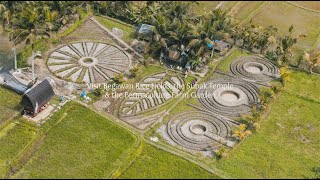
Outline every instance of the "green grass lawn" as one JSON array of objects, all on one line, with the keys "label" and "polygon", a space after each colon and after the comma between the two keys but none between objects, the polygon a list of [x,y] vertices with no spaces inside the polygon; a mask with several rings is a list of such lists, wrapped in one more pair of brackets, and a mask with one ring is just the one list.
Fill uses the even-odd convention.
[{"label": "green grass lawn", "polygon": [[20,102],[21,98],[19,95],[13,92],[12,91],[2,87],[0,87],[0,125],[5,121],[12,117],[14,114],[18,113],[18,112],[21,108]]},{"label": "green grass lawn", "polygon": [[144,149],[142,153],[130,167],[124,172],[120,178],[128,178],[126,179],[135,178],[145,178],[149,179],[154,178],[160,179],[162,178],[166,179],[179,178],[186,178],[190,179],[195,178],[199,179],[202,178],[208,178],[213,179],[220,178],[193,164],[181,158],[162,150],[157,148],[150,145],[145,145]]},{"label": "green grass lawn", "polygon": [[222,59],[217,68],[217,70],[219,70],[223,72],[230,72],[230,64],[237,58],[241,56],[247,56],[251,54],[249,54],[244,51],[237,49],[236,50],[226,57],[227,58]]},{"label": "green grass lawn", "polygon": [[261,128],[258,133],[253,135],[232,150],[229,156],[218,163],[218,167],[234,177],[241,178],[313,178],[315,174],[312,169],[320,166],[320,155],[319,151],[320,145],[320,125],[319,121],[320,113],[319,109],[320,105],[320,96],[319,89],[315,88],[320,86],[320,77],[315,75],[311,76],[302,72],[293,72],[291,82],[289,82],[280,96],[270,102],[270,111],[266,118],[261,122]]},{"label": "green grass lawn", "polygon": [[100,22],[100,23],[111,31],[113,27],[114,28],[117,28],[122,30],[123,32],[123,36],[122,38],[125,42],[130,43],[132,41],[132,37],[135,30],[133,27],[123,24],[113,20],[97,16],[95,16],[96,20]]},{"label": "green grass lawn", "polygon": [[35,128],[23,122],[21,122],[15,121],[17,122],[12,122],[1,129],[0,130],[0,178],[3,178],[3,173],[7,165],[12,162],[12,161],[23,149],[27,144],[31,141],[35,134]]},{"label": "green grass lawn", "polygon": [[117,166],[117,161],[135,144],[135,137],[130,133],[93,112],[91,110],[71,101],[62,110],[57,113],[47,122],[43,128],[48,130],[52,126],[46,135],[44,142],[40,148],[29,161],[15,177],[22,178],[105,178],[110,176]]}]

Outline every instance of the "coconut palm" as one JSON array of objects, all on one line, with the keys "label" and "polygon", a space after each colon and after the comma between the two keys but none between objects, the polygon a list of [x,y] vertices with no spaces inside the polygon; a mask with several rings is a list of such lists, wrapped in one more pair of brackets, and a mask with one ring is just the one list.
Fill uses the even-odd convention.
[{"label": "coconut palm", "polygon": [[241,141],[247,137],[248,136],[252,134],[253,133],[249,130],[247,130],[247,126],[244,124],[240,124],[237,130],[235,130],[232,136],[233,137],[234,137]]},{"label": "coconut palm", "polygon": [[193,50],[198,57],[201,57],[202,62],[203,61],[204,57],[207,47],[208,44],[213,44],[213,42],[211,40],[212,34],[212,30],[210,25],[207,20],[206,22],[204,19],[200,19],[199,23],[194,26],[193,25],[193,30],[194,38],[190,40],[190,41],[187,47],[187,50]]},{"label": "coconut palm", "polygon": [[302,34],[296,37],[292,37],[292,35],[294,28],[292,24],[289,29],[289,34],[279,38],[279,45],[277,48],[277,53],[278,57],[281,57],[277,60],[280,61],[277,63],[284,65],[288,63],[290,57],[292,57],[292,53],[291,50],[292,46],[296,44],[298,39],[299,38],[306,37],[306,35]]},{"label": "coconut palm", "polygon": [[228,16],[228,11],[224,10],[222,10],[218,8],[218,9],[213,10],[208,16],[207,14],[209,23],[210,24],[212,25],[212,31],[214,31],[213,36],[212,38],[217,39],[225,39],[231,33],[233,24],[235,23],[233,19],[229,14]]},{"label": "coconut palm", "polygon": [[275,44],[276,42],[275,36],[277,31],[277,28],[274,28],[272,25],[268,27],[264,29],[263,29],[259,36],[257,43],[258,48],[260,48],[260,54],[263,54],[268,45]]},{"label": "coconut palm", "polygon": [[56,20],[57,20],[58,16],[59,15],[57,11],[51,11],[49,7],[47,6],[45,7],[44,8],[45,20],[45,24],[46,28],[50,31],[51,34],[51,32],[54,28]]},{"label": "coconut palm", "polygon": [[179,19],[181,21],[187,17],[190,18],[192,18],[190,13],[190,2],[172,1],[170,2],[168,2],[164,3],[164,7],[163,8],[165,11],[164,15],[168,17],[169,20],[174,21],[172,20],[176,18]]},{"label": "coconut palm", "polygon": [[192,69],[194,69],[198,66],[203,64],[201,58],[202,57],[197,57],[195,58],[191,58],[188,62],[190,65]]},{"label": "coconut palm", "polygon": [[37,28],[37,24],[39,19],[38,9],[35,7],[28,7],[22,12],[21,17],[21,21],[25,23],[26,24],[20,25],[21,27],[12,31],[10,34],[10,40],[11,42],[12,40],[15,45],[20,43],[24,41],[25,45],[31,45],[32,54],[31,59],[32,57],[32,64],[33,80],[35,79],[34,74],[34,44],[36,40],[48,37],[50,37],[50,36],[45,30]]},{"label": "coconut palm", "polygon": [[153,48],[152,48],[154,52],[158,52],[160,49],[160,52],[163,52],[166,48],[167,50],[168,46],[167,41],[168,41],[167,37],[169,36],[168,33],[168,21],[166,17],[159,14],[155,17],[152,18],[153,23],[151,23],[155,26],[153,39],[152,40],[153,42],[151,43]]},{"label": "coconut palm", "polygon": [[230,29],[230,38],[234,39],[233,40],[233,44],[236,45],[238,40],[240,40],[242,36],[241,37],[241,33],[242,27],[239,25],[235,26]]},{"label": "coconut palm", "polygon": [[304,57],[309,65],[309,71],[312,75],[313,71],[313,68],[319,65],[320,65],[320,50],[317,52],[309,53],[305,51],[304,52]]},{"label": "coconut palm", "polygon": [[189,42],[193,37],[193,33],[192,28],[189,23],[188,24],[186,19],[184,19],[180,20],[176,18],[175,18],[169,27],[167,32],[169,35],[168,37],[169,45],[176,45],[179,49],[180,51],[184,51],[186,46],[187,46]]},{"label": "coconut palm", "polygon": [[1,4],[0,5],[0,20],[2,24],[2,28],[4,32],[6,23],[8,23],[9,25],[11,14],[10,10],[7,9],[5,5]]}]

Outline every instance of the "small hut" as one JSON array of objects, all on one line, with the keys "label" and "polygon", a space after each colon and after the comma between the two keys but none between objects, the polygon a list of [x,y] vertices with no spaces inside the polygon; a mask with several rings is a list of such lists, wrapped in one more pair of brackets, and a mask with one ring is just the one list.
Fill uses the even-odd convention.
[{"label": "small hut", "polygon": [[29,89],[23,94],[21,103],[23,106],[23,113],[25,113],[35,116],[45,108],[47,104],[55,94],[54,93],[53,88],[50,82],[50,79],[45,79],[45,80],[30,89]]},{"label": "small hut", "polygon": [[226,53],[231,47],[230,44],[220,40],[213,40],[213,43],[215,44],[209,44],[207,45],[209,49],[211,49],[216,52],[220,53],[222,55]]},{"label": "small hut", "polygon": [[179,51],[175,50],[169,49],[167,53],[167,59],[173,61],[181,63],[181,55]]},{"label": "small hut", "polygon": [[138,35],[138,39],[146,40],[147,41],[151,41],[153,37],[154,33],[154,31],[155,27],[151,25],[146,24],[142,24],[138,26],[136,30]]}]

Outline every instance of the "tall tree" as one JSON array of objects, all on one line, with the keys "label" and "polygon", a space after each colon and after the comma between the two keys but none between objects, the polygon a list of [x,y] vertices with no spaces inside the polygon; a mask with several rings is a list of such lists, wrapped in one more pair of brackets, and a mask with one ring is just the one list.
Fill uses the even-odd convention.
[{"label": "tall tree", "polygon": [[21,26],[17,29],[16,29],[10,33],[10,39],[14,44],[18,44],[24,41],[25,45],[31,45],[32,54],[31,59],[32,57],[32,64],[33,80],[35,80],[34,69],[34,44],[37,39],[40,39],[45,38],[50,36],[46,31],[42,29],[38,29],[37,26],[39,21],[39,17],[38,10],[37,8],[31,5],[30,7],[24,8],[24,10],[21,14],[20,18],[21,22],[24,22],[24,24],[18,24]]},{"label": "tall tree", "polygon": [[277,43],[276,42],[276,38],[275,37],[277,32],[277,28],[274,28],[272,25],[268,27],[264,29],[263,28],[259,35],[257,42],[257,48],[260,48],[260,53],[263,54],[265,50],[266,50],[268,45]]},{"label": "tall tree", "polygon": [[5,5],[1,4],[0,5],[0,19],[2,26],[4,32],[6,24],[6,23],[9,24],[10,20],[11,14],[10,10],[7,9]]},{"label": "tall tree", "polygon": [[304,53],[304,57],[307,62],[309,65],[309,72],[312,73],[313,73],[313,68],[319,65],[320,65],[320,50],[317,52],[315,51],[311,53],[309,53],[305,51]]},{"label": "tall tree", "polygon": [[293,37],[293,32],[294,28],[292,24],[289,29],[289,34],[284,36],[279,37],[279,44],[277,48],[278,62],[281,66],[282,65],[288,64],[289,58],[292,57],[292,53],[291,50],[292,46],[296,44],[297,42],[298,37],[305,37],[305,35],[300,35],[297,37]]},{"label": "tall tree", "polygon": [[54,29],[56,21],[59,15],[57,11],[51,11],[50,8],[51,7],[45,6],[43,10],[44,10],[45,18],[45,23],[46,27],[50,32],[50,34],[53,29]]},{"label": "tall tree", "polygon": [[193,25],[193,30],[194,38],[191,39],[190,42],[187,47],[187,50],[191,49],[192,50],[193,50],[198,57],[201,57],[202,62],[204,58],[204,57],[207,47],[208,44],[213,44],[212,40],[211,42],[212,34],[212,30],[210,24],[211,23],[209,23],[203,19],[200,19],[199,23],[194,26]]}]

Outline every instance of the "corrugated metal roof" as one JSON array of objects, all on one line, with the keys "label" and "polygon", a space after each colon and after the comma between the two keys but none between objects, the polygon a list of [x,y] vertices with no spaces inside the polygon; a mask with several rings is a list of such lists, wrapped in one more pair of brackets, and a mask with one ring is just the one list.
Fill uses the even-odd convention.
[{"label": "corrugated metal roof", "polygon": [[31,108],[35,111],[37,110],[37,107],[41,107],[42,106],[46,103],[55,95],[52,87],[48,79],[46,79],[40,83],[32,88],[26,91],[22,98],[22,104],[25,105],[31,105],[28,103],[28,99],[31,103],[32,107],[28,107]]}]

